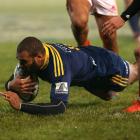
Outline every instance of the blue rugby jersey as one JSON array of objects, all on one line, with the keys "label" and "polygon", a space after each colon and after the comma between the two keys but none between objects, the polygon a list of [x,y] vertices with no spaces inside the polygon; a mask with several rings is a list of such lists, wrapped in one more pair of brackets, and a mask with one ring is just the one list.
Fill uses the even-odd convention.
[{"label": "blue rugby jersey", "polygon": [[70,85],[75,85],[82,86],[91,91],[90,89],[94,89],[96,90],[101,89],[119,91],[123,90],[127,85],[128,84],[129,68],[128,63],[118,56],[112,52],[105,49],[93,46],[89,46],[85,48],[83,47],[76,48],[69,46],[61,44],[54,44],[44,43],[44,46],[46,50],[46,55],[49,55],[49,63],[46,63],[40,71],[39,76],[42,79],[51,83],[51,101],[60,100],[64,101],[62,102],[67,102],[68,100],[69,91]]}]

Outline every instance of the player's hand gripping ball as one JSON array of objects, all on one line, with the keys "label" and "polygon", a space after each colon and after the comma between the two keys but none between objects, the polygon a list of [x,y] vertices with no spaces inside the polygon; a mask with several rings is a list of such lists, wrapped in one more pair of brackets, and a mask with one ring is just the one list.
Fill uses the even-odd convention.
[{"label": "player's hand gripping ball", "polygon": [[24,80],[28,78],[30,78],[33,82],[37,83],[35,85],[35,91],[34,89],[31,93],[30,91],[30,94],[28,93],[17,93],[21,99],[25,102],[28,102],[34,100],[38,93],[39,89],[39,81],[37,76],[35,75],[26,73],[20,66],[19,64],[18,64],[15,69],[14,74],[14,79],[16,76],[20,76],[22,80]]}]

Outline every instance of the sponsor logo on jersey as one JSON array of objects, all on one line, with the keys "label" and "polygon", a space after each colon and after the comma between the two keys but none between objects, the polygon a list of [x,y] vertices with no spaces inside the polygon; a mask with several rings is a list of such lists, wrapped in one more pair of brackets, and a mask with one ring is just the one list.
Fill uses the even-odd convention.
[{"label": "sponsor logo on jersey", "polygon": [[68,94],[68,83],[66,82],[58,82],[60,83],[56,83],[55,93],[58,94]]},{"label": "sponsor logo on jersey", "polygon": [[93,65],[96,66],[97,66],[96,62],[95,61],[91,56],[90,58],[91,60]]}]

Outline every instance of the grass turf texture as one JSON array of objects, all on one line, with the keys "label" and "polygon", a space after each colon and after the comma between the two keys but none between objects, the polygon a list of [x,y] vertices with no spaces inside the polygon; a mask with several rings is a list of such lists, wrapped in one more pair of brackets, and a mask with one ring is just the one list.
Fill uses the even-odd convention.
[{"label": "grass turf texture", "polygon": [[[75,139],[86,140],[123,140],[138,140],[140,136],[139,129],[140,113],[128,114],[122,112],[122,109],[130,105],[132,100],[136,99],[138,84],[134,84],[134,85],[124,90],[118,97],[112,101],[106,102],[90,94],[82,88],[76,87],[72,87],[70,91],[69,106],[65,114],[56,116],[35,116],[26,114],[21,112],[17,112],[12,109],[7,102],[0,98],[0,139],[3,140],[28,140],[26,139],[35,140],[60,140],[64,139],[71,140]],[[0,8],[0,30],[1,34],[0,41],[0,71],[1,75],[0,78],[0,91],[4,91],[4,84],[13,70],[17,62],[15,56],[16,46],[20,40],[27,36],[32,35],[38,37],[42,40],[47,40],[51,42],[55,41],[58,42],[67,43],[75,45],[76,44],[73,38],[70,28],[70,22],[65,7],[65,0],[57,2],[54,0],[26,1],[22,2],[18,0],[13,0],[13,3],[9,0],[4,1],[0,0],[1,3]],[[132,38],[131,31],[126,24],[125,27],[119,31],[119,36],[118,41],[120,48],[120,55],[131,62],[134,60],[133,51],[135,47],[134,41]],[[40,92],[38,96],[35,100],[35,102],[49,102],[49,94],[50,84],[40,81]],[[89,26],[91,30],[89,36],[92,40],[92,43],[96,45],[101,45],[101,44],[93,18],[91,17]],[[119,2],[121,8],[122,8],[120,0]]]}]

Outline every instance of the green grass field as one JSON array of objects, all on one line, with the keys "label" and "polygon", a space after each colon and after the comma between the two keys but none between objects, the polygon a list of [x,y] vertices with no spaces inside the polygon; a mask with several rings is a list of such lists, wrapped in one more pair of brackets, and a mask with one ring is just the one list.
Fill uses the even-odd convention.
[{"label": "green grass field", "polygon": [[[68,108],[65,114],[56,116],[35,116],[26,114],[21,112],[17,112],[12,109],[7,102],[0,98],[0,140],[76,140],[74,139],[81,140],[139,140],[140,134],[140,113],[128,114],[122,112],[122,109],[130,105],[133,100],[137,98],[138,84],[136,83],[119,94],[118,98],[108,102],[103,101],[87,92],[83,88],[75,87],[71,88]],[[54,0],[29,0],[20,1],[18,0],[6,0],[4,1],[0,0],[0,68],[0,91],[4,91],[4,84],[13,70],[17,61],[15,58],[16,45],[26,36],[35,36],[44,41],[67,43],[75,45],[75,41],[71,32],[69,18],[66,11],[65,4],[65,0],[58,1]],[[132,63],[134,60],[133,51],[136,46],[132,36],[132,34],[127,24],[119,31],[118,42],[120,50],[120,55]],[[38,96],[35,100],[35,102],[49,102],[49,94],[50,84],[40,81],[40,92]],[[93,44],[100,46],[102,44],[98,35],[97,28],[93,17],[90,17],[90,32],[89,37],[92,41]],[[120,10],[123,8],[121,0],[118,0]]]}]

